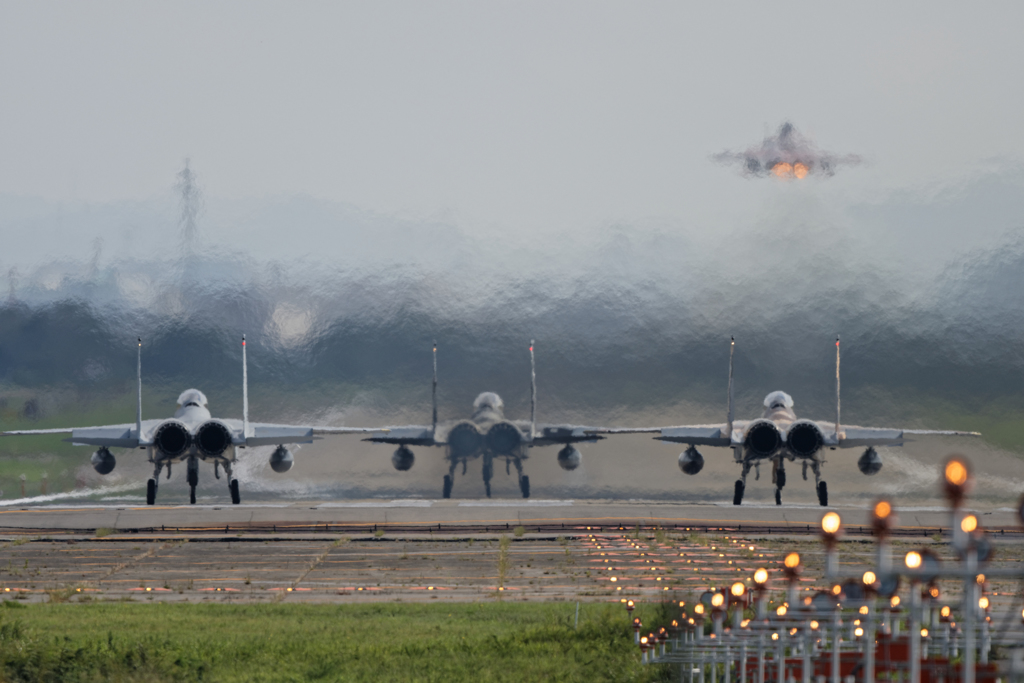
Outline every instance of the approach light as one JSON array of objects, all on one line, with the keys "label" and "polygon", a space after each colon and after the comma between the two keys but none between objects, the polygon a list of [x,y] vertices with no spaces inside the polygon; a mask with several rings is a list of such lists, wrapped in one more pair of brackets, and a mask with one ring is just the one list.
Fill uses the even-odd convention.
[{"label": "approach light", "polygon": [[842,592],[843,589],[841,584],[836,584],[832,587],[831,591],[833,595],[839,596]]},{"label": "approach light", "polygon": [[703,615],[705,612],[705,608],[703,604],[696,604],[694,607],[694,612],[699,615]]},{"label": "approach light", "polygon": [[746,586],[741,582],[735,582],[731,587],[730,591],[732,595],[737,598],[741,597],[745,594],[746,590]]},{"label": "approach light", "polygon": [[890,608],[898,608],[901,602],[899,595],[894,595],[890,601]]},{"label": "approach light", "polygon": [[905,563],[908,569],[918,569],[922,563],[922,557],[920,553],[916,551],[909,551],[905,557]]},{"label": "approach light", "polygon": [[784,605],[782,605],[777,608],[776,612],[779,617],[785,616],[787,612],[787,607]]},{"label": "approach light", "polygon": [[876,503],[873,510],[875,518],[884,519],[888,518],[892,511],[892,505],[887,501],[883,500]]},{"label": "approach light", "polygon": [[820,625],[818,621],[814,620],[813,620],[809,622],[809,626],[811,630],[816,630],[818,629]]},{"label": "approach light", "polygon": [[871,571],[866,571],[862,577],[862,583],[868,586],[873,586],[877,580],[877,577],[875,573]]},{"label": "approach light", "polygon": [[784,561],[785,567],[789,569],[794,569],[800,566],[800,558],[799,554],[794,552],[787,555]]},{"label": "approach light", "polygon": [[948,605],[942,607],[940,611],[940,616],[945,619],[949,618],[951,614],[951,609]]},{"label": "approach light", "polygon": [[978,518],[973,514],[967,514],[961,521],[960,525],[963,532],[968,533],[975,531],[978,527]]},{"label": "approach light", "polygon": [[855,637],[862,637],[864,633],[864,629],[860,627],[857,627],[854,632]]},{"label": "approach light", "polygon": [[773,641],[777,641],[779,638],[779,634],[777,633],[773,633],[771,637]]},{"label": "approach light", "polygon": [[958,508],[970,485],[971,475],[968,461],[964,456],[954,454],[949,457],[944,466],[944,490],[954,508]]},{"label": "approach light", "polygon": [[757,587],[763,587],[767,583],[768,577],[768,571],[764,568],[758,568],[754,573],[753,578],[754,582],[759,586]]},{"label": "approach light", "polygon": [[931,586],[928,591],[928,594],[931,598],[936,599],[939,597],[940,593],[938,586]]},{"label": "approach light", "polygon": [[721,593],[717,593],[712,596],[711,601],[712,606],[717,608],[722,606],[724,602],[725,598]]},{"label": "approach light", "polygon": [[990,599],[986,596],[982,596],[978,602],[979,608],[983,610],[988,610],[990,605]]},{"label": "approach light", "polygon": [[922,638],[928,638],[929,634],[929,630],[926,628],[922,628],[920,632]]},{"label": "approach light", "polygon": [[858,613],[864,615],[868,614],[869,610],[869,608],[867,605],[863,605],[859,608]]},{"label": "approach light", "polygon": [[835,536],[839,531],[841,524],[841,519],[837,512],[832,511],[825,514],[821,522],[821,526],[824,533],[831,536]]},{"label": "approach light", "polygon": [[633,600],[626,600],[626,608],[628,612],[632,612],[635,608],[635,604]]}]

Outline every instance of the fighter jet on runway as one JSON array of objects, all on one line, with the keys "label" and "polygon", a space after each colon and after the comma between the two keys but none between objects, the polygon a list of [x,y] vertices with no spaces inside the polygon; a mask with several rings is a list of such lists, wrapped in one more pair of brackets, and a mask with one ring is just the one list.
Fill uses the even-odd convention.
[{"label": "fighter jet on runway", "polygon": [[409,470],[414,464],[414,455],[409,446],[445,446],[450,471],[444,478],[442,495],[446,499],[451,497],[456,467],[461,463],[465,474],[468,461],[479,458],[483,459],[483,475],[487,496],[491,495],[490,485],[494,460],[505,459],[507,475],[512,465],[516,467],[522,496],[527,499],[530,494],[529,477],[523,473],[522,461],[527,460],[529,448],[559,444],[564,446],[558,453],[558,463],[566,471],[576,470],[581,461],[581,454],[573,445],[582,442],[593,442],[605,438],[594,434],[594,428],[571,425],[536,424],[536,376],[534,360],[534,343],[530,342],[531,375],[531,415],[529,421],[510,421],[504,417],[502,399],[495,393],[483,392],[474,400],[472,418],[438,424],[437,400],[437,344],[433,348],[432,424],[428,426],[397,426],[373,435],[365,441],[399,445],[392,457],[392,465],[399,471]]},{"label": "fighter jet on runway", "polygon": [[147,486],[147,505],[154,505],[160,474],[165,465],[170,479],[172,462],[187,462],[187,481],[190,487],[190,503],[195,504],[199,460],[213,461],[215,478],[219,479],[221,465],[226,472],[232,504],[240,503],[239,483],[232,475],[232,466],[236,461],[236,449],[257,446],[278,445],[270,459],[270,467],[279,474],[292,468],[294,457],[285,445],[312,442],[315,435],[382,431],[377,429],[299,426],[249,422],[248,413],[246,349],[244,335],[242,340],[243,382],[243,415],[241,420],[212,418],[205,395],[197,389],[188,389],[179,396],[177,410],[171,419],[142,420],[141,338],[138,353],[138,398],[136,422],[132,424],[74,428],[8,431],[3,436],[50,434],[71,434],[69,440],[75,445],[99,446],[92,456],[91,463],[98,473],[105,475],[113,471],[117,462],[110,448],[142,449],[147,451],[149,462],[154,463],[154,473]]},{"label": "fighter jet on runway", "polygon": [[978,432],[878,428],[841,425],[840,419],[840,341],[836,339],[836,416],[834,422],[814,421],[798,418],[793,409],[793,399],[783,391],[774,391],[765,397],[763,415],[758,419],[737,421],[733,419],[733,365],[734,339],[730,345],[727,422],[723,424],[644,428],[599,429],[593,433],[660,433],[656,440],[685,444],[689,446],[679,457],[678,464],[685,474],[694,475],[700,472],[705,460],[695,446],[700,445],[733,448],[734,460],[742,466],[742,476],[735,483],[733,504],[740,505],[745,492],[747,476],[753,466],[758,479],[760,463],[771,461],[776,504],[781,506],[781,492],[786,484],[785,461],[801,460],[803,479],[807,480],[808,466],[814,473],[816,490],[821,507],[828,504],[827,484],[821,477],[825,449],[866,447],[857,464],[861,472],[870,476],[880,471],[883,463],[875,447],[903,445],[905,434],[969,436],[981,436]]}]

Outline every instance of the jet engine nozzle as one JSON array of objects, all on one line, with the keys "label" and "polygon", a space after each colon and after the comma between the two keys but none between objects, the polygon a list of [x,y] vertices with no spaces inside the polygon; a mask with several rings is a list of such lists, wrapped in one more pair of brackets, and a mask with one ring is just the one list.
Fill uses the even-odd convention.
[{"label": "jet engine nozzle", "polygon": [[225,452],[232,443],[231,433],[225,425],[217,421],[210,421],[203,424],[197,429],[194,438],[198,449],[204,456],[219,456]]},{"label": "jet engine nozzle", "polygon": [[571,445],[567,445],[558,452],[557,460],[560,467],[566,471],[572,471],[578,468],[581,463],[582,456],[578,449]]},{"label": "jet engine nozzle", "polygon": [[810,457],[819,451],[824,443],[824,438],[818,426],[812,422],[804,420],[793,423],[787,433],[786,442],[788,449],[797,456]]},{"label": "jet engine nozzle", "polygon": [[485,438],[487,448],[493,455],[512,455],[517,453],[523,441],[522,432],[512,423],[504,421],[495,423],[488,431]]},{"label": "jet engine nozzle", "polygon": [[294,455],[283,445],[279,445],[272,454],[269,463],[271,468],[277,473],[284,473],[290,470],[294,463]]},{"label": "jet engine nozzle", "polygon": [[471,457],[479,454],[484,444],[484,436],[475,424],[464,420],[453,426],[447,436],[447,442],[450,454],[456,457]]},{"label": "jet engine nozzle", "polygon": [[679,456],[678,463],[680,468],[685,474],[692,475],[698,474],[702,469],[704,465],[704,458],[695,447],[691,446]]},{"label": "jet engine nozzle", "polygon": [[106,447],[100,447],[91,457],[91,463],[94,468],[99,474],[104,475],[108,474],[115,469],[116,463],[116,459]]},{"label": "jet engine nozzle", "polygon": [[882,469],[883,463],[881,458],[873,447],[868,447],[860,457],[857,463],[858,467],[862,474],[869,476],[876,474]]},{"label": "jet engine nozzle", "polygon": [[153,443],[160,452],[166,456],[175,457],[182,455],[188,450],[191,444],[191,435],[185,426],[179,422],[173,421],[166,421],[158,427],[153,438]]},{"label": "jet engine nozzle", "polygon": [[774,454],[782,444],[782,439],[778,429],[774,423],[768,420],[757,420],[751,424],[747,431],[745,439],[745,445],[750,452],[757,456],[765,457]]},{"label": "jet engine nozzle", "polygon": [[391,460],[395,469],[399,471],[408,471],[413,467],[415,458],[413,452],[406,446],[402,444],[394,453]]}]

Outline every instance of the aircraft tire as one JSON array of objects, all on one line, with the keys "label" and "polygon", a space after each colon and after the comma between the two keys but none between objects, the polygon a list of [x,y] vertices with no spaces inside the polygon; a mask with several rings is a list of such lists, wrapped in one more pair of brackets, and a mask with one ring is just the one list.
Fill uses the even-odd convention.
[{"label": "aircraft tire", "polygon": [[230,492],[232,504],[236,505],[240,503],[240,499],[239,484],[237,479],[232,479],[229,485]]},{"label": "aircraft tire", "polygon": [[786,473],[784,469],[779,469],[776,473],[776,478],[777,488],[780,489],[784,488],[786,484]]},{"label": "aircraft tire", "polygon": [[147,505],[154,505],[156,497],[157,489],[157,482],[153,479],[149,479],[147,483]]},{"label": "aircraft tire", "polygon": [[828,493],[827,486],[825,481],[820,481],[817,487],[817,493],[820,505],[823,507],[828,507]]},{"label": "aircraft tire", "polygon": [[196,493],[195,495],[196,488],[193,484],[191,487],[190,485],[190,504],[195,504],[196,502]]},{"label": "aircraft tire", "polygon": [[523,475],[520,479],[520,486],[523,498],[530,498],[530,484],[528,475]]},{"label": "aircraft tire", "polygon": [[443,485],[443,498],[447,499],[451,498],[452,487],[453,485],[452,479],[450,475],[445,475]]},{"label": "aircraft tire", "polygon": [[736,480],[735,485],[733,503],[735,506],[741,505],[745,490],[745,486],[742,480]]},{"label": "aircraft tire", "polygon": [[776,504],[777,506],[781,506],[782,502],[781,501],[781,488],[776,488],[775,491],[775,496]]}]

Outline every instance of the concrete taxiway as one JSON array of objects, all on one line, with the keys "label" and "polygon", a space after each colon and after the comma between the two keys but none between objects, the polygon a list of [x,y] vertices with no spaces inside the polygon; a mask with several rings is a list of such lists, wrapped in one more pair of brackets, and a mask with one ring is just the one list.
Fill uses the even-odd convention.
[{"label": "concrete taxiway", "polygon": [[[428,527],[477,527],[486,528],[525,526],[552,530],[591,525],[608,526],[718,527],[761,527],[810,531],[817,526],[825,509],[815,505],[732,505],[727,502],[698,504],[637,501],[480,499],[476,500],[377,499],[344,501],[316,501],[247,505],[164,505],[150,506],[81,504],[0,507],[0,531],[36,530],[157,529],[228,530],[337,530],[367,526],[386,529]],[[933,530],[950,526],[947,507],[910,507],[898,510],[901,527],[912,533],[913,528]],[[1021,528],[1015,509],[1003,507],[978,511],[984,527],[1012,534]],[[859,504],[841,504],[829,507],[839,512],[846,524],[855,527],[868,525],[868,506]]]}]

